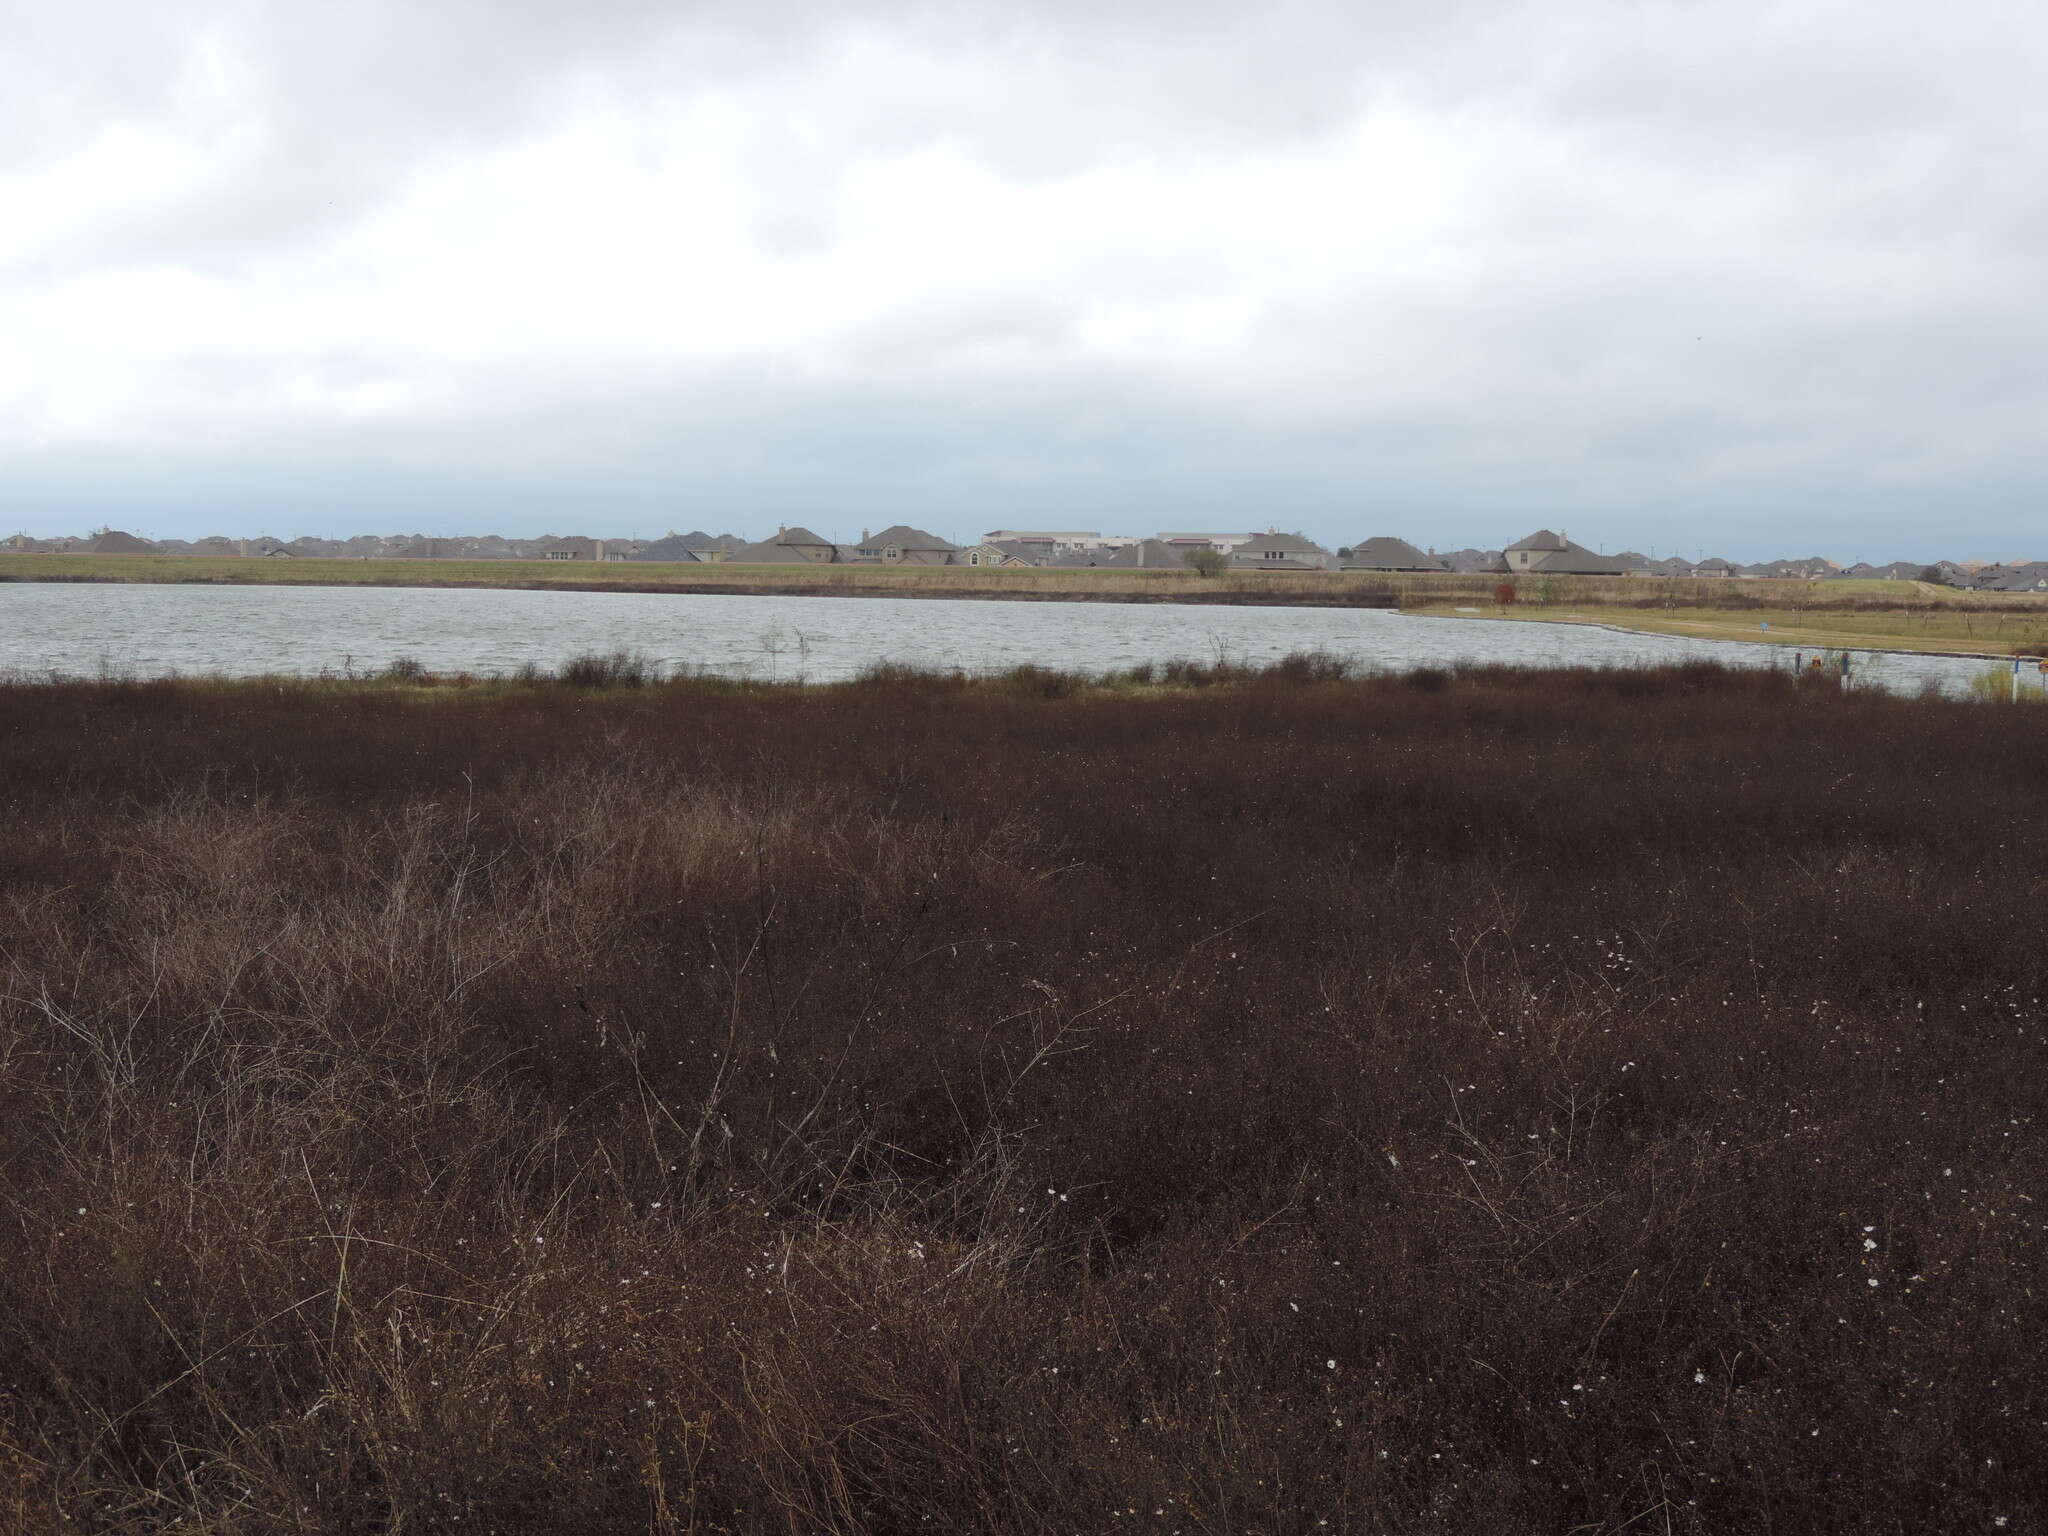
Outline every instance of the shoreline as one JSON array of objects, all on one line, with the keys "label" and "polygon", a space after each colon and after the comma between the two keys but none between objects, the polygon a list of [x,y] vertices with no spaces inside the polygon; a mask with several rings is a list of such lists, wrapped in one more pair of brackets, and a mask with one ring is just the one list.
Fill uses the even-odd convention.
[{"label": "shoreline", "polygon": [[1774,646],[1780,650],[1855,652],[1877,655],[1919,656],[1940,659],[1977,659],[1996,662],[2036,659],[2013,651],[1986,651],[1971,649],[1947,649],[1852,642],[1836,638],[1788,639],[1772,633],[1686,634],[1669,629],[1634,626],[1605,617],[1543,616],[1445,612],[1440,609],[1403,609],[1399,611],[1412,617],[1598,628],[1621,634],[1650,635],[1676,639],[1694,639],[1712,642]]},{"label": "shoreline", "polygon": [[[491,590],[608,593],[643,595],[915,599],[978,602],[1067,603],[1345,609],[1396,612],[1411,616],[1535,624],[1573,624],[1621,633],[1776,646],[1780,649],[1857,651],[1878,654],[2006,661],[2022,654],[2018,649],[1986,650],[1973,645],[1915,645],[1876,635],[1860,638],[1794,628],[1775,633],[1685,620],[1633,623],[1610,612],[1582,616],[1449,610],[1439,594],[1418,605],[1415,592],[1394,585],[1324,584],[1312,575],[1281,578],[1315,585],[1242,587],[1177,585],[1167,590],[1092,585],[1093,569],[1058,573],[1075,578],[1070,584],[1032,586],[937,582],[923,575],[889,573],[880,580],[713,580],[549,579],[539,574],[483,580],[450,575],[400,579],[375,572],[357,581],[336,573],[318,576],[253,571],[247,576],[197,571],[187,574],[155,565],[148,574],[68,570],[43,573],[0,565],[0,582],[52,585],[181,585],[229,587]],[[1141,574],[1179,583],[1178,573],[1162,572]]]}]

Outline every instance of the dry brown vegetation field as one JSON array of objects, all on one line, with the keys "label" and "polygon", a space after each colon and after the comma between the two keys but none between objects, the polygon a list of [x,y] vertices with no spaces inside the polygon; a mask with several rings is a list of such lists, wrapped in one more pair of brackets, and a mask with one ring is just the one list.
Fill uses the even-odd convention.
[{"label": "dry brown vegetation field", "polygon": [[187,681],[0,686],[0,1530],[142,1533],[567,1532],[1908,1532],[2034,1529],[2043,1516],[2044,948],[2048,711],[1845,694],[1768,673],[1467,671],[1360,680],[1305,658],[1258,676],[1191,668],[1108,689],[1037,671],[980,682],[889,673],[826,690],[753,685],[385,687]]}]

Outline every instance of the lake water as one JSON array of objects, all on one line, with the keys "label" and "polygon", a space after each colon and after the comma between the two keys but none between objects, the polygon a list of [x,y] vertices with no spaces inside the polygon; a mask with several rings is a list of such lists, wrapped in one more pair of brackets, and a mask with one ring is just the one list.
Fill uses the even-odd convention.
[{"label": "lake water", "polygon": [[[1301,650],[1323,650],[1388,670],[1472,661],[1533,665],[1628,665],[1706,657],[1746,666],[1792,666],[1792,655],[1778,647],[1625,633],[1588,626],[1414,617],[1381,610],[1110,603],[636,594],[509,590],[0,583],[0,672],[31,675],[306,674],[376,671],[400,656],[415,657],[433,671],[505,672],[529,661],[549,668],[576,654],[624,648],[721,674],[827,681],[846,678],[879,661],[990,672],[1026,663],[1093,672],[1179,659],[1264,663]],[[1983,659],[1856,654],[1856,675],[1907,692],[1931,683],[1959,693],[1990,664]]]}]

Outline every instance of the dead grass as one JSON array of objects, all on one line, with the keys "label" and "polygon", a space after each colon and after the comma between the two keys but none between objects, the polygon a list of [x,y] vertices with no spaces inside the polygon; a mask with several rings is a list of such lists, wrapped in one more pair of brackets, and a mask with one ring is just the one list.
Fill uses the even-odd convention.
[{"label": "dead grass", "polygon": [[843,687],[87,683],[0,688],[0,1528],[105,1532],[1064,1532],[1982,1530],[2038,1524],[2043,1385],[2041,1101],[2048,1057],[2036,934],[2048,840],[2037,808],[2048,713],[1848,694],[1703,666],[1630,673],[1440,672],[1364,681],[1308,657],[1266,674],[1183,667],[1141,697],[1040,671],[977,682],[885,671]]},{"label": "dead grass", "polygon": [[1568,623],[1593,623],[1646,632],[1810,647],[1905,650],[1965,654],[2039,654],[2048,644],[2048,603],[2038,599],[1966,602],[1931,601],[1922,606],[1871,610],[1867,599],[1851,596],[1833,608],[1821,604],[1734,609],[1674,604],[1668,608],[1621,607],[1592,602],[1517,603],[1505,608],[1487,601],[1476,614],[1443,603],[1409,610],[1457,616]]},{"label": "dead grass", "polygon": [[1407,587],[1406,579],[1366,573],[1231,573],[1208,580],[1191,571],[1011,570],[953,567],[816,566],[539,561],[206,559],[170,556],[29,555],[0,556],[0,580],[558,588],[585,590],[1071,600],[1180,601],[1392,606]]}]

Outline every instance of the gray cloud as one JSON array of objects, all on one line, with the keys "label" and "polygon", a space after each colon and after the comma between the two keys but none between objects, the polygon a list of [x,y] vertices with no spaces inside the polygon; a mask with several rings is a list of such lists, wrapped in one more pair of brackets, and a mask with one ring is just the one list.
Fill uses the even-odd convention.
[{"label": "gray cloud", "polygon": [[113,520],[172,535],[326,523],[504,530],[904,518],[958,531],[1038,519],[1141,530],[1191,520],[1298,527],[1334,542],[1385,531],[1440,544],[1497,541],[1557,520],[1588,542],[1768,553],[2005,555],[2027,546],[2047,482],[2048,348],[2036,295],[2048,232],[2048,116],[2038,103],[2048,24],[2015,5],[1457,3],[1427,8],[1326,3],[733,5],[462,3],[295,7],[191,0],[23,10],[0,80],[0,489],[17,521],[44,532]]}]

